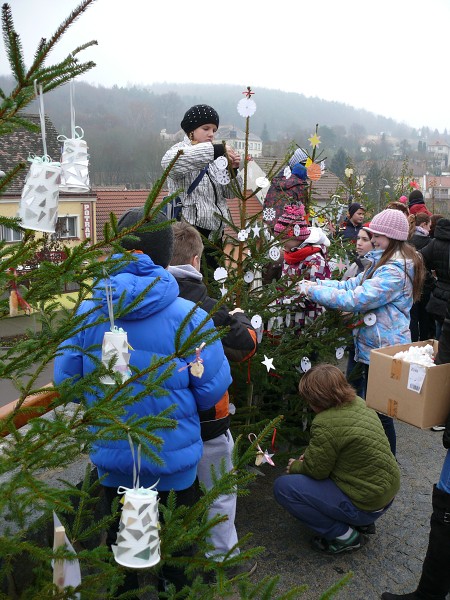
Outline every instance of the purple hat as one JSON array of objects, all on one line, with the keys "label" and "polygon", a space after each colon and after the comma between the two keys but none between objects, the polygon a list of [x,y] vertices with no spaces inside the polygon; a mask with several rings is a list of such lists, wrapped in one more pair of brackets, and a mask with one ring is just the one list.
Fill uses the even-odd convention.
[{"label": "purple hat", "polygon": [[406,216],[402,211],[394,209],[386,209],[374,216],[368,227],[363,227],[363,229],[375,234],[379,234],[395,240],[405,241],[408,239],[409,229],[409,224]]},{"label": "purple hat", "polygon": [[283,213],[278,219],[274,228],[274,232],[278,235],[283,234],[284,237],[289,237],[300,241],[304,241],[310,236],[310,229],[304,218],[305,211],[303,205],[285,205]]}]

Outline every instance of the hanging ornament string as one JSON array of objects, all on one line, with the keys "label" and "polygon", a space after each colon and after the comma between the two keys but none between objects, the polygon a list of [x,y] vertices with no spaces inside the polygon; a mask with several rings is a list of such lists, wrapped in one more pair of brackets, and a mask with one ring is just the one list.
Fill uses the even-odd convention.
[{"label": "hanging ornament string", "polygon": [[111,282],[108,275],[104,270],[105,282],[105,293],[108,311],[110,322],[110,330],[113,331],[115,330],[114,317]]},{"label": "hanging ornament string", "polygon": [[128,438],[131,450],[133,462],[133,489],[139,489],[140,485],[140,479],[141,457],[141,444],[140,442],[136,452],[134,446],[130,433],[128,433]]},{"label": "hanging ornament string", "polygon": [[256,467],[266,462],[272,466],[276,466],[272,459],[273,454],[269,454],[267,450],[264,452],[259,444],[254,444],[258,437],[253,433],[248,434],[248,438],[252,445],[255,445],[257,449],[257,453],[255,461]]},{"label": "hanging ornament string", "polygon": [[191,373],[194,376],[201,378],[203,374],[204,370],[203,363],[204,362],[200,355],[202,350],[206,345],[203,341],[200,347],[196,348],[194,361],[193,361],[182,367],[177,371],[180,372],[190,367]]},{"label": "hanging ornament string", "polygon": [[70,104],[71,126],[71,137],[75,139],[75,109],[74,98],[75,94],[74,83],[74,79],[72,78],[70,82]]},{"label": "hanging ornament string", "polygon": [[48,157],[46,139],[45,116],[44,105],[43,92],[43,88],[42,84],[38,84],[35,79],[34,86],[35,94],[39,102],[39,115],[40,119],[41,131],[43,146],[44,157]]}]

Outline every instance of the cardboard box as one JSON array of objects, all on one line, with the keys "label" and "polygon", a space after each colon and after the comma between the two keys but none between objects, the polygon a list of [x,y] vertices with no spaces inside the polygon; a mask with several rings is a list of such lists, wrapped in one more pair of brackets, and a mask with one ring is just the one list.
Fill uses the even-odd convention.
[{"label": "cardboard box", "polygon": [[[428,344],[432,345],[436,355],[439,343],[435,340],[424,341],[387,347],[371,351],[370,358],[370,365],[366,401],[368,406],[380,412],[423,429],[444,424],[450,411],[450,363],[428,367],[422,367],[392,357],[400,351],[407,351],[410,346],[424,346]],[[420,392],[408,388],[408,382],[410,387],[417,388],[417,374],[419,382],[423,379]]]}]

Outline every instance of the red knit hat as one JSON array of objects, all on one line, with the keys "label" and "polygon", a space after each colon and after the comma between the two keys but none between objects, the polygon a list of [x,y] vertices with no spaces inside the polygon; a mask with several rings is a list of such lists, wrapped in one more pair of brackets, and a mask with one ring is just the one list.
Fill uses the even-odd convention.
[{"label": "red knit hat", "polygon": [[285,205],[283,213],[278,219],[274,228],[274,232],[278,235],[283,234],[284,237],[289,237],[301,241],[306,240],[310,234],[310,230],[304,217],[305,211],[303,205]]}]

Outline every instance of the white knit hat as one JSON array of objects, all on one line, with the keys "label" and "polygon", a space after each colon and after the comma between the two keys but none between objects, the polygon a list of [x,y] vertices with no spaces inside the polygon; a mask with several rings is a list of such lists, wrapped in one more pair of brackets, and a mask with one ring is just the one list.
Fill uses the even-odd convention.
[{"label": "white knit hat", "polygon": [[383,235],[391,239],[405,241],[408,239],[409,229],[408,219],[402,211],[394,209],[386,209],[374,216],[374,217],[368,226],[362,228],[372,233]]},{"label": "white knit hat", "polygon": [[289,165],[292,170],[294,168],[296,164],[301,163],[305,163],[308,158],[308,157],[305,151],[301,148],[297,148],[291,157],[289,161]]}]

